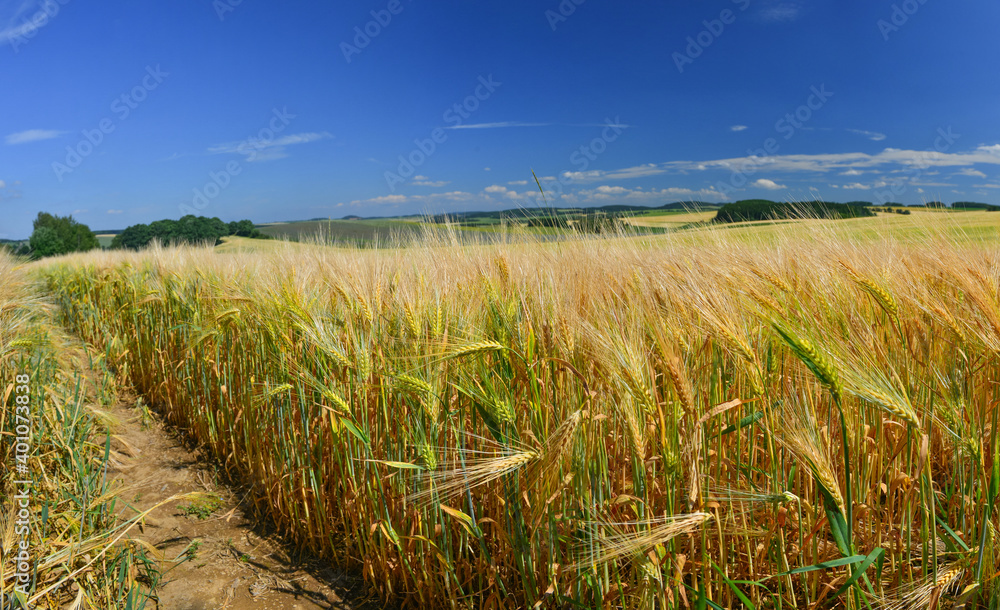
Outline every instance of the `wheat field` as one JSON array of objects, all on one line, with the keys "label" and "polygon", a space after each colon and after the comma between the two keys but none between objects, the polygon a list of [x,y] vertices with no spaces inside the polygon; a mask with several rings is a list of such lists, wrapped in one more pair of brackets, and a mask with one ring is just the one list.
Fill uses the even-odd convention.
[{"label": "wheat field", "polygon": [[251,486],[254,506],[303,550],[358,569],[380,594],[407,607],[480,608],[911,608],[997,605],[1000,551],[994,543],[999,517],[993,509],[1000,487],[997,428],[1000,334],[1000,243],[927,221],[917,233],[897,234],[890,225],[869,224],[864,234],[818,222],[781,234],[772,226],[762,238],[715,228],[679,237],[583,239],[541,243],[526,238],[465,246],[439,239],[395,249],[357,250],[301,246],[214,255],[197,248],[77,255],[37,268],[66,326],[100,349],[117,376],[208,447],[231,474]]}]

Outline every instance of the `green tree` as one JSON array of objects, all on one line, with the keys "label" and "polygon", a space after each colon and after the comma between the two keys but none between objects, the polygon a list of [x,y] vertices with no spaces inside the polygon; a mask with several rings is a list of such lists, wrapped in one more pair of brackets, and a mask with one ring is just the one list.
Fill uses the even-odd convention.
[{"label": "green tree", "polygon": [[63,254],[67,252],[65,244],[60,238],[56,229],[48,226],[40,226],[35,229],[30,237],[29,242],[34,259]]},{"label": "green tree", "polygon": [[116,249],[127,249],[138,250],[146,247],[153,237],[153,233],[149,225],[143,224],[129,226],[112,240],[111,248]]},{"label": "green tree", "polygon": [[243,220],[226,223],[218,218],[211,218],[200,216],[186,215],[178,220],[166,219],[154,221],[148,225],[143,224],[130,226],[113,240],[112,248],[142,249],[155,239],[164,245],[199,244],[207,243],[218,244],[223,236],[234,234],[257,238],[267,238],[254,227],[251,220]]},{"label": "green tree", "polygon": [[234,235],[245,237],[253,237],[256,231],[257,231],[251,220],[244,219],[237,222],[237,229]]},{"label": "green tree", "polygon": [[[98,240],[88,226],[78,222],[70,216],[61,217],[44,212],[40,212],[33,223],[33,234],[29,240],[34,256],[39,257],[78,251],[86,251],[100,247]],[[42,229],[47,229],[36,238],[35,234]],[[41,245],[41,251],[35,248],[35,242]]]}]

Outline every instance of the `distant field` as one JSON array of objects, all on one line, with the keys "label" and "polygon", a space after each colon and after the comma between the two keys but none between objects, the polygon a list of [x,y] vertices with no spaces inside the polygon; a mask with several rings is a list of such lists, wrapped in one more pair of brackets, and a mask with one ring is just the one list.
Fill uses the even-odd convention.
[{"label": "distant field", "polygon": [[932,238],[960,239],[981,242],[996,242],[1000,237],[1000,212],[933,210],[919,208],[909,208],[911,214],[906,215],[880,212],[873,218],[861,218],[838,220],[786,220],[736,223],[695,228],[678,234],[683,241],[694,243],[718,239],[732,240],[765,243],[777,242],[784,239],[804,237],[811,232],[833,232],[844,238],[859,241],[877,241],[889,236],[905,242],[920,242]]},{"label": "distant field", "polygon": [[[626,224],[655,232],[681,229],[685,239],[701,241],[724,232],[730,238],[770,241],[821,228],[829,228],[847,236],[864,239],[874,239],[889,233],[906,240],[923,238],[935,233],[968,237],[978,241],[997,238],[1000,227],[1000,213],[980,211],[962,211],[909,208],[909,215],[879,212],[876,217],[841,220],[793,220],[750,222],[703,226],[715,217],[716,211],[658,210],[625,218]],[[370,219],[353,220],[308,221],[259,225],[261,232],[277,238],[305,242],[316,241],[347,245],[357,244],[370,245],[376,241],[387,243],[394,237],[417,238],[427,229],[442,229],[443,225],[427,225],[416,219]],[[556,236],[569,234],[566,230],[547,227],[528,227],[521,223],[506,224],[487,219],[483,222],[466,222],[456,228],[462,240],[487,237],[494,232],[510,231],[514,234],[529,234],[545,240]],[[268,251],[274,245],[263,241],[227,237],[218,251]]]},{"label": "distant field", "polygon": [[672,211],[660,212],[638,215],[624,219],[631,225],[641,227],[666,228],[677,228],[688,224],[700,222],[706,222],[712,220],[716,214],[716,210],[704,211],[680,211]]},{"label": "distant field", "polygon": [[96,236],[101,247],[104,248],[110,247],[112,241],[116,235],[114,234],[97,234]]},{"label": "distant field", "polygon": [[295,241],[304,241],[317,240],[321,242],[331,242],[368,243],[376,240],[385,241],[397,236],[412,237],[419,235],[422,230],[421,224],[417,222],[397,219],[370,219],[366,220],[331,220],[307,221],[258,225],[258,229],[263,233],[277,238]]}]

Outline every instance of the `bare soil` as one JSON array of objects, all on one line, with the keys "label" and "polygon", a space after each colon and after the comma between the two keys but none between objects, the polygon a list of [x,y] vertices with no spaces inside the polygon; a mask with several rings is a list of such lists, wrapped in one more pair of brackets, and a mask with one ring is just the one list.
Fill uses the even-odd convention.
[{"label": "bare soil", "polygon": [[[373,596],[367,595],[361,579],[322,562],[298,557],[275,535],[269,532],[266,524],[253,520],[242,511],[240,494],[219,481],[215,466],[180,432],[165,425],[155,413],[143,407],[133,395],[120,395],[117,405],[103,408],[116,422],[112,431],[111,456],[108,472],[109,480],[119,479],[126,487],[122,497],[129,505],[122,516],[128,518],[176,495],[201,491],[201,497],[174,500],[151,511],[141,527],[130,534],[158,549],[162,577],[156,589],[152,607],[159,610],[278,609],[303,610],[323,609],[364,610],[382,607]],[[89,369],[86,374],[92,381],[96,375]]]}]

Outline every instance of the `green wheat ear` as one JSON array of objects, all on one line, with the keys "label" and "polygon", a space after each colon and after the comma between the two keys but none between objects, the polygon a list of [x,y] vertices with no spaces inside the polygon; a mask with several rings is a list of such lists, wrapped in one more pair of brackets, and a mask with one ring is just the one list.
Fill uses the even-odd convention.
[{"label": "green wheat ear", "polygon": [[797,335],[776,321],[772,321],[772,326],[792,350],[795,355],[810,369],[820,382],[829,388],[835,400],[839,403],[842,399],[843,389],[836,371],[831,362],[815,347],[807,340]]}]

